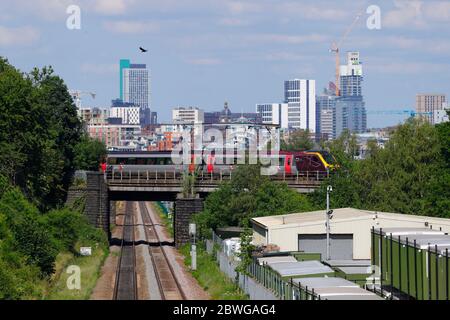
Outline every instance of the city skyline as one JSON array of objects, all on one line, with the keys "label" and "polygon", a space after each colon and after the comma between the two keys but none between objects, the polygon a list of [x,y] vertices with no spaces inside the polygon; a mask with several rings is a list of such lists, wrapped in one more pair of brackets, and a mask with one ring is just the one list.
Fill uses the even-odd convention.
[{"label": "city skyline", "polygon": [[[189,1],[183,4],[171,2],[113,0],[109,1],[37,1],[30,3],[23,1],[2,1],[0,19],[0,52],[23,71],[28,72],[35,66],[51,65],[65,80],[69,88],[97,93],[97,99],[83,98],[83,105],[103,107],[109,106],[111,100],[117,98],[119,60],[123,58],[147,65],[152,76],[152,111],[158,111],[161,121],[169,121],[172,107],[179,105],[195,105],[207,111],[220,110],[225,100],[233,111],[253,112],[256,103],[267,101],[282,101],[282,82],[287,79],[316,79],[316,94],[320,93],[334,77],[334,57],[328,51],[333,41],[338,41],[359,11],[365,13],[341,48],[341,60],[347,51],[361,51],[365,73],[364,95],[368,112],[368,127],[381,127],[398,123],[404,116],[391,116],[369,115],[372,110],[414,110],[416,93],[425,92],[449,93],[447,84],[450,80],[450,68],[447,59],[450,48],[445,41],[450,23],[450,5],[442,1],[375,1],[360,1],[357,6],[351,1],[340,1],[339,5],[330,1],[218,1],[213,4],[203,1]],[[70,3],[81,7],[81,30],[68,30],[65,25],[67,17],[66,8]],[[380,6],[382,21],[381,30],[368,30],[366,8],[372,4]],[[139,53],[139,45],[149,49],[149,53]]]}]

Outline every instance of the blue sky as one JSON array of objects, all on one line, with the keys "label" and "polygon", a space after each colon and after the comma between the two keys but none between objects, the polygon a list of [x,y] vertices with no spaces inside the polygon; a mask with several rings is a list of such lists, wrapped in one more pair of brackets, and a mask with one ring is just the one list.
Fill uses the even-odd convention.
[{"label": "blue sky", "polygon": [[[341,48],[343,60],[345,51],[356,50],[361,52],[365,78],[363,91],[369,113],[369,128],[397,124],[404,116],[371,115],[372,110],[401,110],[414,108],[415,94],[419,92],[432,92],[450,94],[450,1],[382,0],[321,0],[214,0],[71,0],[0,0],[0,54],[23,71],[29,71],[35,66],[51,65],[65,79],[69,88],[97,92],[97,99],[84,98],[84,105],[109,106],[110,100],[119,96],[118,63],[120,58],[128,58],[137,63],[146,63],[151,69],[152,109],[158,112],[162,121],[169,121],[171,108],[178,105],[195,105],[207,110],[219,110],[227,100],[233,112],[254,111],[256,102],[280,102],[283,98],[283,80],[291,78],[315,78],[318,92],[334,79],[334,57],[328,51],[333,42],[340,39],[359,12],[364,12],[363,16]],[[377,5],[381,8],[382,30],[368,30],[366,8],[370,5]],[[66,9],[71,3],[81,7],[81,30],[68,30]],[[139,45],[149,49],[149,54],[138,53]]]}]

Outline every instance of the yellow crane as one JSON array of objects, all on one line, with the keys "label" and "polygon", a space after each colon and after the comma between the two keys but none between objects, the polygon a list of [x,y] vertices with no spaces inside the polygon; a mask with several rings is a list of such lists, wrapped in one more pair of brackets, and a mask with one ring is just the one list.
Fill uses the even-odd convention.
[{"label": "yellow crane", "polygon": [[330,52],[335,53],[336,71],[336,78],[335,82],[336,92],[336,96],[340,96],[340,49],[342,44],[347,38],[361,17],[363,13],[359,13],[351,25],[347,30],[343,36],[338,42],[334,42],[331,47]]}]

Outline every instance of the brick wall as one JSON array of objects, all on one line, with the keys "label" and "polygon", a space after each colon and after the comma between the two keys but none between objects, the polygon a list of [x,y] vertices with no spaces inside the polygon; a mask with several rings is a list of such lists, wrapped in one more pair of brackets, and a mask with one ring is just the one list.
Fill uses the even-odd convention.
[{"label": "brick wall", "polygon": [[191,218],[193,214],[201,212],[203,209],[203,200],[199,198],[192,199],[188,199],[178,198],[175,203],[174,218],[174,226],[175,244],[177,248],[181,247],[185,244],[190,243],[189,229],[189,225]]}]

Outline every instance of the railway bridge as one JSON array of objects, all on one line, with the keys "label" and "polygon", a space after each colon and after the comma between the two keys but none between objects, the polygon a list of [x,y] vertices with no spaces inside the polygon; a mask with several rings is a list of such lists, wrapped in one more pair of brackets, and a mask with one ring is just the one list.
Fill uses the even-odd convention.
[{"label": "railway bridge", "polygon": [[[86,200],[85,212],[90,222],[97,227],[103,228],[110,235],[110,226],[115,219],[115,201],[171,201],[175,202],[174,223],[174,239],[177,247],[189,242],[189,222],[193,214],[200,212],[203,208],[203,201],[208,194],[216,190],[220,184],[232,179],[232,172],[201,173],[196,176],[193,189],[189,190],[189,194],[196,194],[192,197],[184,197],[185,187],[183,173],[174,171],[126,171],[116,172],[112,171],[107,173],[93,172],[87,172],[87,181],[85,190],[69,190],[69,198],[76,198],[72,193],[80,192],[84,193]],[[317,171],[292,174],[285,174],[269,177],[274,181],[287,184],[291,188],[300,193],[310,193],[319,187],[321,182],[327,177],[326,173]]]}]

